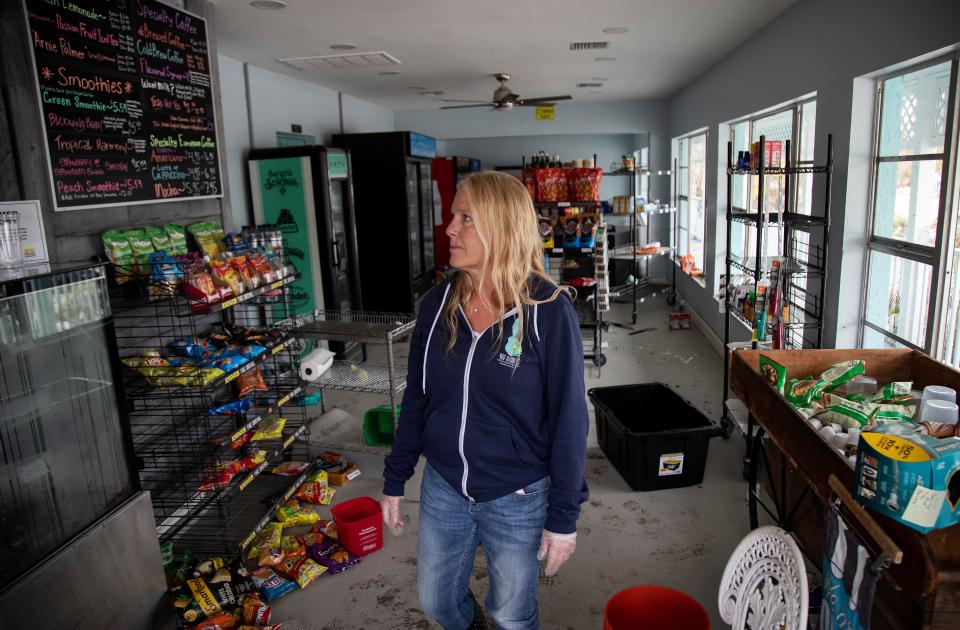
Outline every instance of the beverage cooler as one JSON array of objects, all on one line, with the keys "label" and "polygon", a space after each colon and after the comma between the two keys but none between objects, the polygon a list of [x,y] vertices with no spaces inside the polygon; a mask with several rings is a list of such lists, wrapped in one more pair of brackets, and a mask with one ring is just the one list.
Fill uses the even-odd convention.
[{"label": "beverage cooler", "polygon": [[[350,153],[344,150],[316,145],[250,150],[248,162],[255,220],[257,224],[274,224],[284,235],[285,252],[303,276],[293,284],[293,309],[295,313],[309,313],[316,309],[347,312],[364,310],[360,285],[362,276],[359,271],[357,229],[355,218],[354,184]],[[357,359],[362,357],[361,344],[330,342],[330,348],[342,359]]]},{"label": "beverage cooler", "polygon": [[98,263],[67,266],[36,266],[0,271],[0,527],[0,605],[5,627],[96,627],[108,619],[121,619],[126,628],[151,628],[165,589],[149,494],[141,491],[123,406],[110,303],[107,297],[108,270]]},{"label": "beverage cooler", "polygon": [[440,209],[441,209],[439,220],[435,220],[434,229],[434,244],[436,267],[445,268],[449,266],[449,240],[445,232],[445,228],[452,219],[452,205],[457,187],[461,179],[470,173],[481,170],[481,160],[465,157],[438,157],[433,160],[432,167],[435,193],[439,194]]},{"label": "beverage cooler", "polygon": [[356,194],[357,238],[360,255],[366,263],[360,268],[363,304],[367,310],[412,313],[419,300],[435,283],[434,231],[435,217],[440,212],[434,208],[433,160],[436,155],[436,139],[412,132],[385,132],[335,135],[332,143],[350,151]]}]

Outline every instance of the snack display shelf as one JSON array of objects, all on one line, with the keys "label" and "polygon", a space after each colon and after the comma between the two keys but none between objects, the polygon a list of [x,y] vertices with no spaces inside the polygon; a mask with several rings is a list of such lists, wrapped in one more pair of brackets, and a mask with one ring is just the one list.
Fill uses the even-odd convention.
[{"label": "snack display shelf", "polygon": [[410,314],[366,311],[362,312],[349,312],[317,310],[310,315],[297,317],[293,323],[298,335],[303,338],[333,341],[380,343],[398,341],[411,333],[417,320]]},{"label": "snack display shelf", "polygon": [[253,481],[259,477],[264,470],[277,463],[277,458],[284,454],[297,439],[306,432],[308,426],[302,425],[283,439],[282,443],[266,456],[263,462],[244,474],[238,474],[223,488],[207,491],[196,490],[186,501],[177,488],[172,491],[156,493],[152,497],[155,510],[171,510],[170,514],[157,525],[158,536],[163,541],[174,535],[183,527],[190,523],[205,508],[215,502],[227,502],[250,487]]},{"label": "snack display shelf", "polygon": [[[764,175],[812,174],[821,173],[827,173],[831,167],[828,165],[797,165],[786,167],[764,167],[763,172]],[[736,168],[728,167],[727,172],[728,175],[760,175],[760,168]]]},{"label": "snack display shelf", "polygon": [[244,552],[249,546],[260,531],[273,518],[281,504],[289,500],[303,484],[316,467],[316,463],[314,461],[307,469],[290,484],[279,498],[271,505],[267,511],[240,542],[238,546],[240,551]]},{"label": "snack display shelf", "polygon": [[535,202],[535,207],[539,209],[544,208],[566,208],[570,207],[581,208],[588,208],[599,207],[603,204],[600,200],[588,201],[571,201],[566,201],[540,202]]},{"label": "snack display shelf", "polygon": [[[670,254],[675,250],[671,247],[660,247],[657,252],[643,253],[637,252],[635,255],[637,259],[648,258]],[[612,250],[610,257],[620,260],[632,260],[634,256],[633,252],[623,253],[620,254],[612,253],[618,250],[623,250],[632,248],[634,246],[628,245],[623,245]]]},{"label": "snack display shelf", "polygon": [[212,313],[221,312],[242,303],[253,300],[268,292],[276,290],[286,286],[301,278],[301,274],[297,272],[275,281],[229,299],[213,303],[208,306],[188,298],[192,307],[196,308],[200,308],[201,312],[208,312]]},{"label": "snack display shelf", "polygon": [[399,395],[406,388],[406,367],[395,366],[392,371],[388,366],[335,360],[329,369],[317,379],[309,384],[313,387],[364,393],[388,395]]},{"label": "snack display shelf", "polygon": [[238,428],[232,433],[221,438],[214,443],[222,448],[243,436],[246,432],[255,428],[264,418],[274,414],[287,403],[302,392],[302,386],[297,386],[284,396],[268,407],[266,411],[255,415],[253,418]]},{"label": "snack display shelf", "polygon": [[616,286],[610,289],[610,298],[614,300],[618,298],[625,298],[629,300],[631,296],[635,301],[638,304],[654,298],[662,294],[669,293],[672,289],[672,285],[664,284],[650,284],[636,287],[636,294],[633,293],[634,285],[630,284]]},{"label": "snack display shelf", "polygon": [[612,171],[603,173],[604,176],[628,176],[635,175],[650,176],[671,175],[671,170],[657,170],[637,169],[632,171]]},{"label": "snack display shelf", "polygon": [[788,225],[801,227],[806,226],[818,226],[826,224],[826,219],[823,217],[802,214],[794,212],[769,212],[762,215],[756,212],[751,212],[733,211],[729,213],[730,220],[746,224],[755,224],[759,223],[770,224],[775,224],[784,223]]},{"label": "snack display shelf", "polygon": [[562,258],[566,256],[584,254],[590,254],[594,253],[595,249],[594,247],[571,247],[569,248],[543,248],[544,255],[553,258]]},{"label": "snack display shelf", "polygon": [[[167,399],[173,396],[188,396],[214,391],[224,385],[231,383],[284,350],[289,348],[297,342],[296,338],[290,335],[286,335],[279,341],[266,347],[266,351],[206,384],[201,384],[198,377],[198,386],[179,385],[170,387],[156,386],[144,382],[130,389],[127,394],[128,398],[154,398]],[[169,368],[172,374],[176,368]]]},{"label": "snack display shelf", "polygon": [[[789,267],[785,269],[781,268],[781,275],[795,276],[818,277],[824,273],[823,269],[813,265],[809,265],[795,260],[789,260]],[[757,267],[755,258],[749,257],[742,258],[730,257],[730,265],[746,275],[753,275]],[[769,270],[774,259],[773,257],[762,257],[760,267],[766,271],[761,272],[764,276],[769,275]]]}]

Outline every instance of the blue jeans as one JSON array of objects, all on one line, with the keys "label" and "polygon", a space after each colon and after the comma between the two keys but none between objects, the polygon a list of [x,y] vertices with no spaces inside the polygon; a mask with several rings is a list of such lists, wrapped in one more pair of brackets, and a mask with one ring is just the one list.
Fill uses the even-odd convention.
[{"label": "blue jeans", "polygon": [[475,613],[472,601],[467,594],[476,549],[482,544],[486,554],[491,589],[484,606],[499,630],[527,630],[540,628],[536,596],[539,568],[537,557],[547,510],[547,493],[550,483],[549,476],[524,488],[524,494],[513,493],[489,502],[471,502],[449,485],[428,463],[424,471],[421,492],[418,543],[418,583],[421,607],[447,630],[464,630],[471,624]]}]

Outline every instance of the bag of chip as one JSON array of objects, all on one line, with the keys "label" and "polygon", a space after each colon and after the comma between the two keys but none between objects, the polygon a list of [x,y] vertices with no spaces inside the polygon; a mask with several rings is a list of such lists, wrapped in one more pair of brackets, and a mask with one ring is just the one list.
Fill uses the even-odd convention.
[{"label": "bag of chip", "polygon": [[235,450],[250,443],[254,434],[255,433],[249,430],[244,432],[240,437],[230,443],[230,448]]},{"label": "bag of chip", "polygon": [[888,424],[896,422],[914,422],[917,405],[911,404],[878,404],[876,407],[876,412],[872,419],[879,424]]},{"label": "bag of chip", "polygon": [[209,221],[202,221],[187,226],[187,231],[192,234],[199,250],[206,256],[214,257],[227,250],[222,241],[224,236],[223,230],[217,223]]},{"label": "bag of chip", "polygon": [[331,575],[339,573],[359,563],[361,559],[338,545],[333,545],[325,554],[315,559],[318,564],[325,567]]},{"label": "bag of chip", "polygon": [[237,461],[231,460],[217,462],[212,469],[208,470],[204,475],[198,488],[199,492],[204,492],[221,489],[227,486],[232,480],[242,469]]},{"label": "bag of chip", "polygon": [[319,514],[312,509],[301,504],[295,498],[288,501],[278,508],[276,514],[277,520],[283,523],[284,527],[289,527],[301,525],[311,525],[317,522],[320,518]]},{"label": "bag of chip", "polygon": [[264,602],[269,603],[275,601],[284,595],[297,588],[297,583],[278,574],[268,567],[260,567],[251,573],[254,582],[259,589]]},{"label": "bag of chip", "polygon": [[227,612],[221,612],[195,626],[190,630],[233,630],[237,629],[240,621],[236,614]]},{"label": "bag of chip", "polygon": [[286,418],[280,417],[273,417],[262,420],[254,429],[251,441],[255,441],[276,440],[281,438],[283,429],[286,423]]},{"label": "bag of chip", "polygon": [[239,295],[243,293],[245,288],[241,278],[237,273],[227,262],[221,261],[211,261],[209,265],[210,269],[215,285],[228,287],[234,295]]},{"label": "bag of chip", "polygon": [[329,486],[316,482],[306,481],[297,491],[294,496],[296,499],[315,504],[320,504],[321,500],[323,497],[323,490]]},{"label": "bag of chip", "polygon": [[780,393],[784,393],[787,375],[786,367],[764,355],[760,355],[759,360],[759,371],[761,376]]},{"label": "bag of chip", "polygon": [[307,555],[306,547],[299,536],[289,535],[281,537],[281,549],[283,553],[284,560],[291,558],[302,557]]},{"label": "bag of chip", "polygon": [[306,477],[306,482],[313,482],[318,483],[322,485],[328,485],[328,474],[326,470],[321,469],[312,472]]},{"label": "bag of chip", "polygon": [[912,381],[904,382],[892,382],[885,385],[870,399],[872,402],[888,404],[900,404],[912,402],[913,398],[911,394],[912,386]]},{"label": "bag of chip", "polygon": [[283,476],[298,476],[304,472],[310,467],[310,463],[304,462],[288,461],[290,462],[283,462],[272,469],[271,474]]},{"label": "bag of chip", "polygon": [[208,578],[214,575],[221,569],[226,568],[228,564],[227,559],[220,557],[211,557],[198,563],[196,567],[194,575],[197,577],[201,577]]},{"label": "bag of chip", "polygon": [[247,556],[248,559],[256,558],[259,554],[261,549],[270,546],[279,546],[282,536],[283,524],[270,521],[258,533],[250,545]]},{"label": "bag of chip", "polygon": [[149,272],[149,255],[155,253],[153,245],[146,233],[141,230],[133,230],[122,233],[129,243],[133,254],[133,259],[137,275],[146,276]]},{"label": "bag of chip", "polygon": [[819,400],[826,383],[812,379],[792,379],[787,381],[784,390],[784,395],[793,405],[801,407],[808,407],[815,401]]},{"label": "bag of chip", "polygon": [[310,558],[304,557],[298,566],[296,580],[301,589],[305,589],[322,574],[328,571],[328,568],[316,562]]},{"label": "bag of chip", "polygon": [[254,592],[257,587],[255,582],[244,577],[238,579],[216,583],[209,583],[203,578],[195,578],[185,581],[187,586],[198,606],[189,608],[182,613],[182,618],[189,623],[198,621],[205,617],[209,619],[226,610],[231,610],[237,607],[242,596]]},{"label": "bag of chip", "polygon": [[839,387],[856,376],[864,373],[864,362],[858,359],[854,359],[833,365],[821,374],[820,379],[828,385],[824,388],[824,392],[829,392]]},{"label": "bag of chip", "polygon": [[164,252],[171,256],[176,255],[171,250],[171,243],[168,236],[163,228],[152,226],[147,226],[142,230],[146,236],[151,242],[153,247],[156,252]]},{"label": "bag of chip", "polygon": [[840,425],[845,429],[855,428],[860,429],[869,424],[877,412],[877,406],[869,403],[859,403],[831,394],[824,394],[823,401],[824,410],[817,416],[824,424],[835,423]]},{"label": "bag of chip", "polygon": [[226,233],[223,240],[229,252],[242,252],[250,249],[250,245],[240,232],[236,232]]},{"label": "bag of chip", "polygon": [[265,450],[259,449],[251,451],[248,456],[240,459],[238,463],[242,470],[253,470],[266,460],[267,451]]},{"label": "bag of chip", "polygon": [[307,548],[320,543],[327,539],[327,537],[323,530],[329,522],[321,519],[307,533],[297,537],[300,542]]},{"label": "bag of chip", "polygon": [[162,228],[168,240],[170,249],[168,253],[175,255],[187,254],[187,250],[186,233],[183,227],[175,224],[164,224]]},{"label": "bag of chip", "polygon": [[227,348],[235,354],[242,356],[248,359],[253,359],[265,353],[268,350],[263,346],[255,344],[248,344],[244,345],[232,345]]},{"label": "bag of chip", "polygon": [[231,401],[215,405],[207,409],[208,415],[242,415],[252,407],[252,401],[248,399],[239,399],[241,400]]},{"label": "bag of chip", "polygon": [[323,529],[324,534],[328,537],[334,540],[338,540],[338,533],[335,521],[331,520],[327,524]]},{"label": "bag of chip", "polygon": [[218,349],[211,345],[209,341],[199,337],[195,337],[191,336],[184,339],[172,342],[168,345],[174,352],[184,357],[199,361],[206,359],[218,351]]},{"label": "bag of chip", "polygon": [[247,358],[227,350],[221,350],[204,359],[201,363],[203,367],[220,369],[227,373],[232,372],[250,361]]},{"label": "bag of chip", "polygon": [[272,608],[263,602],[258,594],[251,594],[244,597],[242,604],[242,619],[245,624],[257,625],[261,625],[269,623]]},{"label": "bag of chip", "polygon": [[257,367],[236,378],[236,383],[237,393],[238,397],[242,398],[255,391],[268,391],[268,388],[263,378],[260,368]]}]

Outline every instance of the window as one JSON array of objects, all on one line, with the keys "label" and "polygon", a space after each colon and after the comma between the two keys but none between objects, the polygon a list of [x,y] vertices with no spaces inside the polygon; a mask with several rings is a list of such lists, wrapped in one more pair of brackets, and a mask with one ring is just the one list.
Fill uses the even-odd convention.
[{"label": "window", "polygon": [[694,265],[691,275],[702,279],[704,258],[705,222],[706,138],[706,132],[675,139],[675,152],[677,156],[677,172],[674,184],[677,190],[678,252],[680,256],[692,256]]},{"label": "window", "polygon": [[956,138],[956,120],[951,120],[956,94],[950,92],[951,79],[956,82],[958,59],[954,57],[897,73],[878,81],[877,130],[872,182],[871,209],[861,342],[864,347],[909,347],[923,350],[955,366],[960,364],[960,285],[960,240],[956,190],[950,190],[945,165]]},{"label": "window", "polygon": [[[813,164],[815,136],[816,101],[811,99],[795,103],[776,111],[730,123],[730,136],[735,160],[739,151],[749,151],[751,144],[764,136],[767,141],[782,141],[786,151],[786,141],[790,140],[791,162],[795,164]],[[764,208],[772,212],[778,212],[788,207],[791,212],[810,214],[812,210],[812,174],[795,176],[796,185],[792,191],[788,206],[785,197],[785,176],[766,176]],[[757,211],[759,177],[734,177],[732,196],[734,211]],[[741,258],[751,258],[756,256],[757,231],[755,227],[733,222],[731,238],[732,255]],[[781,250],[782,235],[780,226],[772,225],[764,229],[762,256],[776,256]],[[797,234],[800,239],[807,235]]]}]

